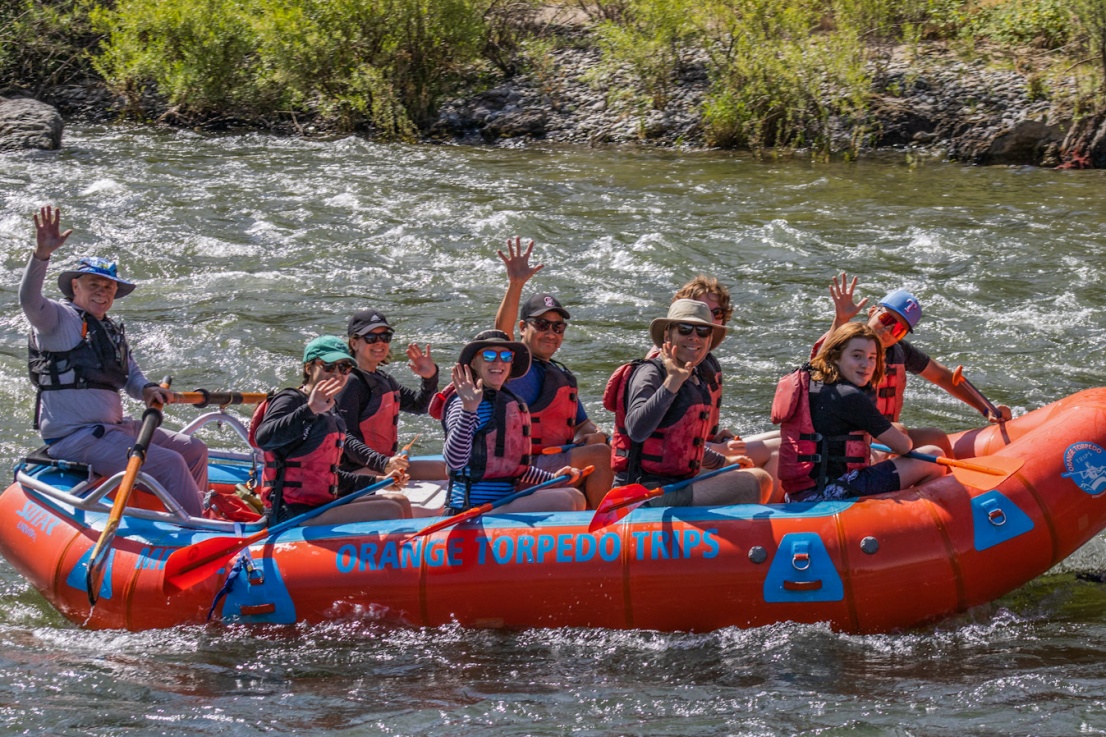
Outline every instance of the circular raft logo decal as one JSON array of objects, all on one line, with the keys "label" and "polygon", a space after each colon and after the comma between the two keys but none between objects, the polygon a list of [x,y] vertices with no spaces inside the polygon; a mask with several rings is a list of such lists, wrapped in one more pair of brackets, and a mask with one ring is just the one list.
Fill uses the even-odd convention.
[{"label": "circular raft logo decal", "polygon": [[1088,442],[1074,443],[1066,449],[1064,456],[1064,461],[1067,471],[1061,476],[1071,479],[1085,492],[1091,495],[1097,495],[1106,491],[1106,450],[1094,443]]}]

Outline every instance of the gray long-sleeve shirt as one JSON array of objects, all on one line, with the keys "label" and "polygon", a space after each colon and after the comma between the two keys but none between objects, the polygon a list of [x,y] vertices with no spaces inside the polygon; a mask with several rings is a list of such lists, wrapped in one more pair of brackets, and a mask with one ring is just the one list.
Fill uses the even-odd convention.
[{"label": "gray long-sleeve shirt", "polygon": [[[83,338],[83,319],[71,303],[49,299],[43,296],[42,290],[49,262],[39,260],[32,255],[22,278],[19,295],[21,308],[29,320],[38,348],[47,351],[67,351],[77,346]],[[47,441],[64,437],[82,428],[92,425],[120,423],[124,418],[122,402],[119,393],[102,389],[62,389],[42,392],[41,408],[39,420],[41,436]],[[137,364],[132,354],[128,359],[128,378],[125,390],[132,398],[141,399],[143,388],[150,383]],[[62,382],[71,380],[73,376],[61,375]]]}]

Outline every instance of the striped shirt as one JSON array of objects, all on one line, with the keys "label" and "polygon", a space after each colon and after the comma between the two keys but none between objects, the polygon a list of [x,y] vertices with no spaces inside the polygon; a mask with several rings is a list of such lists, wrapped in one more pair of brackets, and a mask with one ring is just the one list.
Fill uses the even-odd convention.
[{"label": "striped shirt", "polygon": [[[465,410],[461,401],[457,398],[447,406],[444,422],[446,435],[443,456],[447,466],[453,472],[464,470],[468,465],[472,455],[473,442],[476,432],[486,427],[493,417],[494,404],[484,399],[475,412]],[[473,506],[498,500],[512,493],[518,488],[524,488],[544,482],[554,478],[553,474],[531,465],[528,470],[521,478],[513,480],[507,479],[483,480],[472,483],[468,503]],[[465,508],[465,489],[463,484],[454,484],[449,499],[449,506],[460,509]]]}]

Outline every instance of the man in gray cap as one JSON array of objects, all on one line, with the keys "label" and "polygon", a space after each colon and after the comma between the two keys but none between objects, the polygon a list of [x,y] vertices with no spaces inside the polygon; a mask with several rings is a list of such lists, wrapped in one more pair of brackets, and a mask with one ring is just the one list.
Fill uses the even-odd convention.
[{"label": "man in gray cap", "polygon": [[520,238],[507,239],[508,253],[498,252],[506,267],[509,281],[507,290],[496,316],[496,327],[511,336],[517,323],[521,341],[529,350],[533,359],[526,375],[507,381],[507,388],[526,403],[530,409],[533,464],[550,472],[565,466],[580,468],[593,465],[594,471],[580,482],[588,502],[589,508],[594,508],[611,487],[613,476],[608,438],[589,418],[579,398],[576,378],[564,365],[554,360],[553,356],[562,344],[570,315],[554,295],[538,292],[525,301],[519,313],[519,303],[524,285],[544,266],[529,267],[529,260],[534,244],[531,240],[524,252]]},{"label": "man in gray cap", "polygon": [[[60,211],[48,206],[35,215],[36,245],[20,284],[20,305],[32,327],[29,345],[29,368],[36,391],[34,420],[53,458],[86,463],[100,476],[109,476],[126,469],[127,457],[142,423],[124,418],[119,389],[148,404],[168,402],[171,393],[146,378],[130,352],[121,322],[116,323],[107,315],[115,300],[131,293],[137,285],[119,277],[114,261],[92,257],[82,258],[77,268],[61,272],[57,283],[66,300],[49,300],[41,294],[50,257],[63,245],[73,230],[60,231]],[[201,495],[207,488],[207,447],[192,436],[157,429],[142,469],[163,485],[190,515],[201,515]]]}]

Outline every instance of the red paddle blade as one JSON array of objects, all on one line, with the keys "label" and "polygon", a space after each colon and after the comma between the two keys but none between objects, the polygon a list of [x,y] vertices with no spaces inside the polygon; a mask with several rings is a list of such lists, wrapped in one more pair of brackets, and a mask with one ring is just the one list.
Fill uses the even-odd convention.
[{"label": "red paddle blade", "polygon": [[211,538],[180,549],[171,554],[167,560],[164,569],[163,591],[187,589],[210,577],[225,564],[228,557],[268,535],[268,531],[264,530],[245,538],[235,538],[221,537]]},{"label": "red paddle blade", "polygon": [[662,488],[649,489],[641,484],[632,484],[613,488],[603,499],[598,506],[589,525],[589,532],[593,532],[616,522],[628,515],[641,504],[664,493]]}]

